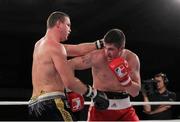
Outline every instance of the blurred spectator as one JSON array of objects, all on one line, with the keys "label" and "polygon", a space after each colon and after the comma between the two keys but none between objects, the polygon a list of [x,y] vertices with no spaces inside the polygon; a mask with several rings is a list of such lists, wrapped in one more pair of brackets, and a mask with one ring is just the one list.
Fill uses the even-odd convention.
[{"label": "blurred spectator", "polygon": [[[172,92],[167,89],[168,79],[166,75],[162,73],[158,73],[160,74],[156,74],[153,79],[148,82],[152,84],[155,84],[155,88],[153,92],[151,88],[151,91],[146,91],[146,87],[145,90],[142,90],[142,94],[143,96],[144,102],[155,101],[175,101],[176,99],[176,93]],[[173,118],[172,111],[172,106],[170,105],[144,105],[143,108],[144,109],[143,111],[145,114],[145,119],[154,120],[164,120],[171,119]],[[152,88],[151,85],[149,84],[149,87]]]}]

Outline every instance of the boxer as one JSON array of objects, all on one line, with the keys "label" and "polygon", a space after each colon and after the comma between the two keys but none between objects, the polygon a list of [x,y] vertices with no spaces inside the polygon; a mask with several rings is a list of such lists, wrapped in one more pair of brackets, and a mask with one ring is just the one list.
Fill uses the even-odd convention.
[{"label": "boxer", "polygon": [[129,94],[133,97],[137,96],[139,93],[141,85],[140,70],[140,63],[139,59],[137,55],[131,51],[125,48],[125,43],[126,41],[124,33],[119,29],[111,29],[105,34],[104,39],[104,48],[99,50],[95,50],[83,56],[74,58],[69,60],[69,65],[75,70],[81,70],[89,68],[92,68],[93,83],[93,87],[99,91],[103,91],[106,95],[109,100],[109,106],[102,110],[98,108],[93,100],[92,100],[91,104],[89,108],[88,117],[88,121],[140,121],[136,113],[134,108],[131,106]]},{"label": "boxer", "polygon": [[[71,113],[75,110],[81,109],[76,101],[77,99],[74,100],[74,95],[70,94],[72,99],[67,99],[64,93],[64,89],[67,88],[77,93],[89,98],[98,103],[98,107],[103,108],[105,104],[109,102],[105,94],[101,91],[96,90],[90,86],[83,83],[77,78],[75,78],[74,73],[69,65],[68,66],[67,56],[76,56],[83,55],[88,52],[96,49],[96,48],[100,49],[102,45],[100,40],[94,43],[87,43],[75,45],[66,45],[62,43],[67,40],[69,35],[71,31],[71,25],[70,18],[67,14],[62,12],[58,11],[51,13],[47,20],[47,28],[45,36],[35,43],[33,54],[32,73],[32,81],[33,89],[32,96],[28,105],[30,120],[49,120],[68,121],[72,121],[75,119]],[[70,104],[67,102],[72,102]]]}]

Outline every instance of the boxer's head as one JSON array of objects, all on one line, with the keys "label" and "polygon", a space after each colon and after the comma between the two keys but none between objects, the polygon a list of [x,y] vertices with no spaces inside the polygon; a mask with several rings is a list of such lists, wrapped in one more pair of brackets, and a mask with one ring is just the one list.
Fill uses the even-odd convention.
[{"label": "boxer's head", "polygon": [[125,47],[125,39],[126,41],[124,33],[121,30],[117,29],[112,29],[106,33],[104,37],[104,41],[105,53],[108,59],[108,60],[112,60],[114,58],[118,57],[121,52]]},{"label": "boxer's head", "polygon": [[52,13],[51,13],[48,18],[47,21],[47,29],[55,28],[59,33],[61,35],[60,39],[61,37],[61,40],[67,40],[68,35],[70,34],[71,30],[70,26],[71,26],[70,18],[67,14],[62,12],[57,11]]},{"label": "boxer's head", "polygon": [[69,18],[69,16],[65,13],[57,11],[52,13],[51,13],[48,18],[47,21],[47,28],[51,28],[55,26],[58,20],[59,21],[63,23],[65,22],[66,18]]}]

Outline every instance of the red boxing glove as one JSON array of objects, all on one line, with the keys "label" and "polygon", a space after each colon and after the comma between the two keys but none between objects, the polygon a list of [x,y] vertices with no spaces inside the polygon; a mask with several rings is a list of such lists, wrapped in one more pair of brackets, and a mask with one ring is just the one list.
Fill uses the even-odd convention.
[{"label": "red boxing glove", "polygon": [[128,62],[124,59],[120,57],[113,59],[109,64],[109,66],[113,73],[117,78],[121,84],[123,86],[127,86],[131,85],[132,81],[131,83],[131,79],[129,75],[129,71]]},{"label": "red boxing glove", "polygon": [[70,91],[71,92],[67,92],[66,94],[68,102],[72,111],[75,112],[82,110],[84,107],[84,100],[83,96],[77,93]]}]

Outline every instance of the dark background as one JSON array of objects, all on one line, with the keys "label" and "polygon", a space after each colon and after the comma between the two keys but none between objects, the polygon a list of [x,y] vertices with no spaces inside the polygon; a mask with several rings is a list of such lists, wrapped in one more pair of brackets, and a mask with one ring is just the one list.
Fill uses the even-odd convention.
[{"label": "dark background", "polygon": [[[10,101],[21,100],[27,101],[30,98],[32,89],[31,80],[32,53],[35,42],[41,38],[46,33],[46,20],[50,13],[57,10],[65,12],[70,16],[72,25],[71,27],[72,31],[67,43],[74,44],[85,42],[91,42],[103,37],[108,30],[114,28],[119,28],[123,30],[126,36],[127,40],[126,48],[131,50],[139,56],[141,63],[141,76],[143,80],[151,78],[155,73],[163,72],[167,74],[169,81],[168,89],[177,93],[177,100],[179,100],[179,85],[180,79],[179,75],[180,51],[180,1],[176,0],[0,0],[0,42],[1,40],[0,49],[0,100]],[[78,77],[87,83],[91,84],[92,82],[90,70],[76,72]],[[10,119],[5,114],[9,112],[3,112],[5,117],[2,119]],[[14,110],[13,106],[9,106],[9,111]],[[16,110],[17,115],[21,112],[20,108]],[[16,115],[13,115],[12,120],[19,117],[13,118]]]}]

